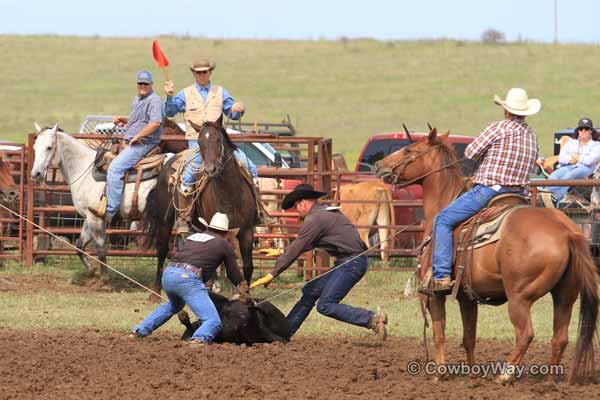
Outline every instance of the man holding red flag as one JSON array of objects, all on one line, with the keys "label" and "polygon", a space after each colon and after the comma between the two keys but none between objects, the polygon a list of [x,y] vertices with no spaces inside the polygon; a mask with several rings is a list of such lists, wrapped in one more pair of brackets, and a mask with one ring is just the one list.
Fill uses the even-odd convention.
[{"label": "man holding red flag", "polygon": [[[214,122],[221,120],[223,114],[234,120],[239,119],[245,111],[244,103],[235,102],[226,89],[220,86],[213,85],[210,79],[216,64],[204,58],[193,62],[190,68],[195,80],[194,84],[187,87],[180,91],[174,96],[174,83],[168,79],[164,86],[167,97],[165,103],[164,112],[167,117],[172,117],[179,113],[183,113],[186,125],[186,136],[190,150],[199,147],[195,131],[189,121],[199,125],[209,121]],[[202,163],[202,158],[199,152],[194,152],[187,161],[184,172],[181,186],[178,191],[178,207],[181,211],[178,217],[178,226],[177,233],[184,235],[190,232],[190,219],[193,196],[191,196],[196,180],[196,174]],[[253,177],[257,177],[256,167],[248,157],[241,151],[236,151],[235,155],[238,160],[245,164]],[[160,53],[157,62],[161,57]]]}]

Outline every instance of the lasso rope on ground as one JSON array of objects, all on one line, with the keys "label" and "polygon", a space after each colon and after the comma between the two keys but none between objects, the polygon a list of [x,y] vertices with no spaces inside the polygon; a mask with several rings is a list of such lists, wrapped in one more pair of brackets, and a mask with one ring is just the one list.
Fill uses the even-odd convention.
[{"label": "lasso rope on ground", "polygon": [[56,235],[41,226],[21,215],[15,212],[2,204],[0,204],[0,207],[9,212],[15,216],[22,219],[28,223],[66,244],[80,253],[96,261],[103,266],[104,266],[135,284],[149,292],[155,295],[164,300],[167,300],[163,296],[132,278],[109,265],[101,261],[97,258],[91,255],[71,244],[71,243]]},{"label": "lasso rope on ground", "polygon": [[[301,288],[310,283],[325,276],[330,273],[339,268],[343,266],[374,249],[380,246],[383,241],[378,242],[364,251],[355,256],[339,265],[334,267],[330,269],[324,273],[308,281],[301,283],[297,285],[292,288],[285,290],[275,295],[271,296],[256,303],[257,306],[264,303],[281,296]],[[403,232],[412,227],[416,227],[419,223],[415,222],[415,223],[406,226],[384,240],[388,241],[395,238],[399,234]]]}]

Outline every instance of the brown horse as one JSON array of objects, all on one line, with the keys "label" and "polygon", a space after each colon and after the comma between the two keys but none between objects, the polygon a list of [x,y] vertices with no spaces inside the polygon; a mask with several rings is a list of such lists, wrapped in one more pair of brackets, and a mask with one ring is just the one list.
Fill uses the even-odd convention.
[{"label": "brown horse", "polygon": [[[3,206],[13,210],[17,207],[16,203],[19,196],[19,190],[18,186],[15,182],[11,173],[12,169],[12,166],[7,156],[0,150],[0,202]],[[0,221],[0,236],[8,236],[9,230],[9,222]],[[0,208],[0,218],[12,218],[12,214],[4,208]],[[0,254],[4,253],[4,241],[0,239]],[[0,259],[0,266],[4,265],[4,260]]]},{"label": "brown horse", "polygon": [[[474,250],[471,285],[479,297],[508,301],[508,312],[516,334],[516,346],[507,360],[508,366],[497,379],[503,383],[514,379],[514,366],[520,364],[534,336],[530,312],[532,304],[547,293],[551,293],[554,307],[554,320],[550,364],[559,364],[568,340],[568,329],[573,307],[578,295],[581,295],[580,306],[579,331],[573,364],[570,373],[570,383],[593,372],[593,340],[596,334],[599,299],[596,272],[587,243],[577,226],[558,210],[526,207],[513,211],[506,221],[499,241]],[[448,134],[438,137],[434,128],[429,136],[388,156],[376,164],[377,175],[389,183],[405,184],[416,182],[423,186],[423,204],[426,226],[426,234],[431,232],[433,218],[456,197],[463,187],[463,180],[453,149],[447,142]],[[471,301],[461,289],[458,296],[463,324],[463,345],[466,351],[468,363],[474,363],[474,350],[476,338],[477,302]],[[435,362],[444,365],[445,329],[445,296],[433,296],[427,303],[432,318],[435,347]],[[429,264],[428,249],[423,258],[420,273],[422,279]]]},{"label": "brown horse", "polygon": [[[233,154],[236,148],[223,127],[216,123],[208,122],[200,127],[192,123],[197,132],[204,169],[208,182],[197,198],[192,215],[192,222],[197,221],[198,215],[209,221],[217,211],[227,214],[231,228],[240,228],[237,237],[243,262],[243,270],[246,281],[250,282],[253,271],[252,253],[257,212],[253,195],[248,184],[242,176],[242,172]],[[148,196],[148,205],[145,209],[141,227],[147,234],[146,246],[155,241],[158,252],[156,286],[160,290],[163,265],[169,251],[171,234],[175,218],[175,210],[172,203],[175,189],[169,182],[173,170],[172,165],[177,157],[173,157],[162,169],[159,176],[157,186]]]},{"label": "brown horse", "polygon": [[[188,146],[187,140],[161,140],[159,145],[161,153],[172,153],[176,154],[181,152],[187,150]],[[175,121],[168,118],[163,118],[163,127],[162,136],[178,136],[185,137],[185,132]]]}]

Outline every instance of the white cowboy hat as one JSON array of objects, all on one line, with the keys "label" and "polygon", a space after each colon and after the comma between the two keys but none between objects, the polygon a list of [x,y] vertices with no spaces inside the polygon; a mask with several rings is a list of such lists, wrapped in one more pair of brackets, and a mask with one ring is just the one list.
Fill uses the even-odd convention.
[{"label": "white cowboy hat", "polygon": [[199,222],[208,227],[217,230],[226,232],[229,231],[229,221],[227,215],[223,213],[217,212],[213,216],[209,225],[203,217],[198,217]]},{"label": "white cowboy hat", "polygon": [[525,90],[521,88],[511,88],[508,92],[504,101],[497,95],[494,96],[494,102],[499,105],[512,114],[522,116],[526,116],[536,114],[541,108],[541,102],[537,99],[528,99],[528,96]]}]

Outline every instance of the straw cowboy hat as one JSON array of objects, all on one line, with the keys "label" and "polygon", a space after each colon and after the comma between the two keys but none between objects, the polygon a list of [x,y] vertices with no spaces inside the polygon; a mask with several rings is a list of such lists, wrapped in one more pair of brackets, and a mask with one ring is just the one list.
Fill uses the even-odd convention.
[{"label": "straw cowboy hat", "polygon": [[521,88],[511,88],[508,92],[504,101],[497,95],[494,96],[494,102],[499,105],[512,114],[520,116],[526,116],[536,114],[541,108],[541,102],[537,99],[529,99],[525,90]]},{"label": "straw cowboy hat", "polygon": [[214,70],[216,66],[217,65],[213,62],[212,62],[207,59],[199,59],[193,61],[190,67],[191,72],[192,71],[201,71]]},{"label": "straw cowboy hat", "polygon": [[282,202],[282,209],[286,210],[293,207],[295,202],[302,199],[316,199],[326,195],[326,192],[315,191],[312,185],[308,184],[300,184],[295,187],[293,191],[287,194],[284,198]]},{"label": "straw cowboy hat", "polygon": [[209,228],[224,232],[229,232],[229,221],[227,215],[223,213],[217,212],[213,216],[209,225],[203,217],[198,217],[199,222],[205,226]]}]

